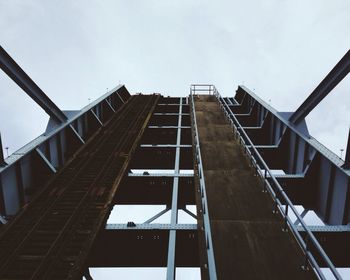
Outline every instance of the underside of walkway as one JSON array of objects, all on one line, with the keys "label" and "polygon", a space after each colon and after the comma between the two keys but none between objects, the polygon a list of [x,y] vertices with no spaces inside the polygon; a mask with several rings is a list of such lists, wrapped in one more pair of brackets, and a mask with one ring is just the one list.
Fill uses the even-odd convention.
[{"label": "underside of walkway", "polygon": [[316,279],[312,271],[305,271],[301,268],[304,258],[300,248],[291,233],[282,231],[282,220],[279,214],[273,214],[273,203],[268,193],[263,193],[261,184],[250,167],[240,145],[234,140],[231,127],[225,120],[224,116],[214,96],[198,95],[195,100],[196,117],[197,121],[206,187],[216,267],[218,279]]}]

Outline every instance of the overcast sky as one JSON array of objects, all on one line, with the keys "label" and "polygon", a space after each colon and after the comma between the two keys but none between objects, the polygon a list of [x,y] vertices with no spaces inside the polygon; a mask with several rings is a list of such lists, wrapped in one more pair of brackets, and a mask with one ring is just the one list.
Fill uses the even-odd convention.
[{"label": "overcast sky", "polygon": [[[135,1],[64,1],[0,0],[0,43],[27,73],[61,109],[79,109],[87,104],[89,98],[95,99],[119,83],[124,83],[130,92],[159,92],[165,95],[178,96],[188,96],[190,83],[214,83],[223,96],[233,96],[238,84],[244,84],[281,111],[294,111],[347,51],[350,45],[349,27],[350,23],[350,1],[293,0],[237,1],[193,1],[187,0]],[[4,147],[9,146],[11,153],[43,132],[48,118],[45,113],[4,74],[0,72],[0,127]],[[341,148],[345,148],[350,121],[350,79],[348,76],[308,117],[310,131],[319,140],[338,154]]]},{"label": "overcast sky", "polygon": [[[281,111],[294,111],[345,53],[349,49],[350,1],[283,1],[279,0],[251,1],[134,1],[40,1],[0,0],[0,32],[1,44],[32,78],[52,99],[61,109],[78,109],[87,104],[89,98],[96,98],[120,82],[125,84],[131,92],[159,92],[166,95],[185,96],[189,93],[189,84],[199,82],[214,83],[223,95],[232,95],[239,84],[243,83]],[[47,115],[4,74],[0,72],[0,128],[5,146],[9,146],[12,152],[41,133],[46,125]],[[349,124],[350,94],[350,78],[348,77],[322,103],[309,117],[311,133],[339,154],[339,148],[345,148]]]}]

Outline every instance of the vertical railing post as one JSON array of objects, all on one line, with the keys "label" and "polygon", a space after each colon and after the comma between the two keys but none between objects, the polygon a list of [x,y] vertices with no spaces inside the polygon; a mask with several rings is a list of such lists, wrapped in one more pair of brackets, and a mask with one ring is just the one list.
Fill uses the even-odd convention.
[{"label": "vertical railing post", "polygon": [[284,216],[285,214],[284,220],[284,224],[283,231],[287,231],[288,227],[288,212],[289,206],[287,203],[285,206],[285,211]]},{"label": "vertical railing post", "polygon": [[308,266],[309,262],[308,258],[309,244],[309,240],[308,235],[306,235],[305,240],[305,255],[304,264],[302,265],[302,269],[306,271],[307,269],[308,271]]}]

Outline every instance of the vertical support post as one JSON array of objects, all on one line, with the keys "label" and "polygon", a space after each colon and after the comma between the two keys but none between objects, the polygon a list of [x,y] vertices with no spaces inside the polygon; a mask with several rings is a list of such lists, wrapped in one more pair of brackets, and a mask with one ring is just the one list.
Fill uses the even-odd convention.
[{"label": "vertical support post", "polygon": [[[176,236],[176,230],[170,230],[169,233],[168,257],[167,262],[167,280],[171,280],[175,279],[175,258]],[[180,98],[179,113],[177,133],[176,149],[175,160],[175,174],[179,174],[180,170],[180,156],[181,132],[182,110],[182,98]],[[177,220],[178,214],[177,216],[178,208],[177,210],[178,198],[178,191],[179,177],[174,177],[173,182],[172,204],[171,207],[171,225],[173,226],[177,224]]]},{"label": "vertical support post", "polygon": [[5,215],[6,211],[4,196],[3,192],[2,177],[1,172],[0,175],[0,223],[1,223],[5,224],[6,222],[6,221],[3,217],[2,219],[2,215]]},{"label": "vertical support post", "polygon": [[5,160],[4,159],[3,150],[1,136],[1,132],[0,135],[0,166],[5,166],[6,164]]}]

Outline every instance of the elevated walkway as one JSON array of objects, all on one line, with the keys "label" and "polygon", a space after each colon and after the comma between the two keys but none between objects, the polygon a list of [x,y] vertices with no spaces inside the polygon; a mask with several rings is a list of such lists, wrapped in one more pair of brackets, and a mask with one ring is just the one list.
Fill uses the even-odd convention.
[{"label": "elevated walkway", "polygon": [[4,226],[0,232],[0,279],[80,279],[86,267],[87,257],[97,235],[104,225],[113,204],[113,199],[130,160],[155,107],[159,96],[155,95],[137,95],[130,98],[102,129],[77,152],[61,171],[56,174],[43,191],[19,212],[14,219]]},{"label": "elevated walkway", "polygon": [[238,143],[234,140],[231,128],[226,122],[223,114],[214,96],[204,95],[198,95],[195,100],[196,115],[204,172],[214,252],[218,279],[316,279],[312,271],[305,271],[301,268],[304,258],[298,245],[291,233],[282,231],[282,221],[278,214],[273,214],[273,202],[267,193],[263,193],[260,183],[253,173]]}]

